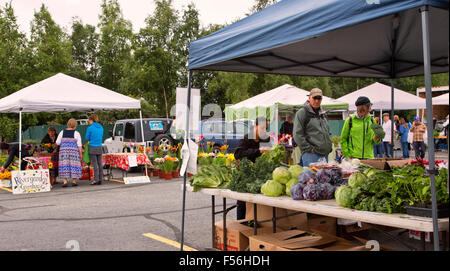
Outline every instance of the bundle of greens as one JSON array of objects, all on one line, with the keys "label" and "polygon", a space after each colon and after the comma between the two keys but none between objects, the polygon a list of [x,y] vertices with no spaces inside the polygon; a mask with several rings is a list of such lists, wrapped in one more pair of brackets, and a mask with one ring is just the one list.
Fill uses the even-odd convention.
[{"label": "bundle of greens", "polygon": [[228,188],[233,191],[247,193],[253,193],[255,194],[260,193],[261,188],[264,183],[272,178],[272,171],[280,164],[276,164],[272,161],[267,160],[262,156],[256,159],[255,163],[253,163],[246,158],[241,159],[239,166],[239,170],[234,171],[232,175],[232,179]]},{"label": "bundle of greens", "polygon": [[385,133],[381,125],[377,124],[378,123],[373,123],[371,126],[371,128],[374,132],[376,138],[380,140],[383,140],[384,136],[385,138]]},{"label": "bundle of greens", "polygon": [[[365,168],[364,173],[355,174],[351,176],[355,180],[349,181],[349,185],[337,190],[335,195],[337,202],[340,206],[351,208],[358,210],[387,213],[404,213],[406,205],[428,205],[431,201],[430,182],[430,178],[425,175],[425,168],[419,164],[412,164],[399,167],[395,167],[390,171],[386,171],[373,168]],[[447,192],[448,172],[446,168],[440,168],[438,177],[436,175],[436,196],[438,204],[449,204],[449,195]]]},{"label": "bundle of greens", "polygon": [[205,165],[201,166],[196,174],[189,180],[191,185],[194,189],[194,193],[202,188],[228,188],[229,185],[232,179],[232,171],[230,167],[213,164]]},{"label": "bundle of greens", "polygon": [[284,146],[280,145],[276,145],[273,149],[268,152],[262,154],[258,159],[260,158],[276,164],[276,165],[280,165],[280,164],[283,160],[285,157],[286,153],[286,149]]}]

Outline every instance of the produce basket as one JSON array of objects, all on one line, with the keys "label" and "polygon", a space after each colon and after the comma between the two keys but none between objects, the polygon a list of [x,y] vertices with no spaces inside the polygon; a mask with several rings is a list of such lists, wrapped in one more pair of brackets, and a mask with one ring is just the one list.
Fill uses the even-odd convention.
[{"label": "produce basket", "polygon": [[[407,205],[405,206],[406,212],[407,214],[416,216],[427,217],[432,217],[432,211],[431,204],[429,204],[429,205],[421,207],[412,205],[413,206]],[[449,205],[447,204],[438,204],[437,209],[438,218],[444,218],[449,217]]]}]

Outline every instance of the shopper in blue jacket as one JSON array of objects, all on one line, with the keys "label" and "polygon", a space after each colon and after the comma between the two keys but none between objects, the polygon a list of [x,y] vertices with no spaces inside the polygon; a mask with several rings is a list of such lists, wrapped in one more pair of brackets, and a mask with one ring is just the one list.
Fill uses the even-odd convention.
[{"label": "shopper in blue jacket", "polygon": [[89,143],[89,149],[90,161],[94,168],[94,181],[89,184],[93,185],[100,185],[103,179],[102,153],[103,126],[99,122],[97,114],[91,114],[88,119],[90,125],[87,130],[86,135],[86,139]]},{"label": "shopper in blue jacket", "polygon": [[409,149],[408,136],[410,127],[411,127],[409,123],[405,121],[404,117],[400,118],[400,124],[398,133],[401,138],[401,143],[403,154],[403,158],[409,158]]}]

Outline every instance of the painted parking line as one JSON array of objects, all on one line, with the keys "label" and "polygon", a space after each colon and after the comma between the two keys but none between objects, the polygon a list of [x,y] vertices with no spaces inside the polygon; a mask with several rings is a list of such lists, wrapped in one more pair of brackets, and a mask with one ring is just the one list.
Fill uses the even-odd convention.
[{"label": "painted parking line", "polygon": [[12,193],[13,191],[11,189],[4,187],[0,187],[0,189],[7,191]]},{"label": "painted parking line", "polygon": [[117,182],[121,183],[125,183],[125,182],[121,180],[111,179],[109,181]]},{"label": "painted parking line", "polygon": [[[147,237],[161,242],[177,248],[180,248],[181,244],[177,242],[160,236],[150,233],[149,233],[142,234]],[[185,245],[183,245],[183,251],[198,251],[198,250]]]}]

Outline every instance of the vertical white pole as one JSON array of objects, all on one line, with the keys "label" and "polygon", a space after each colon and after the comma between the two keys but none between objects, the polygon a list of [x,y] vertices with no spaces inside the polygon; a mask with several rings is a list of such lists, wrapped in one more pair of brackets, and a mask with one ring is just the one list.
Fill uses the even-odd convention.
[{"label": "vertical white pole", "polygon": [[[145,153],[146,147],[144,135],[143,124],[142,111],[141,109],[139,110],[140,118],[141,133],[142,139],[142,143],[144,155],[146,156],[146,151]],[[146,177],[147,175],[148,177],[147,168],[147,164],[144,164],[145,168]]]},{"label": "vertical white pole", "polygon": [[19,114],[19,173],[20,175],[21,167],[21,163],[22,155],[21,157],[22,143],[22,131],[21,133],[22,127],[22,109],[20,109]]}]

